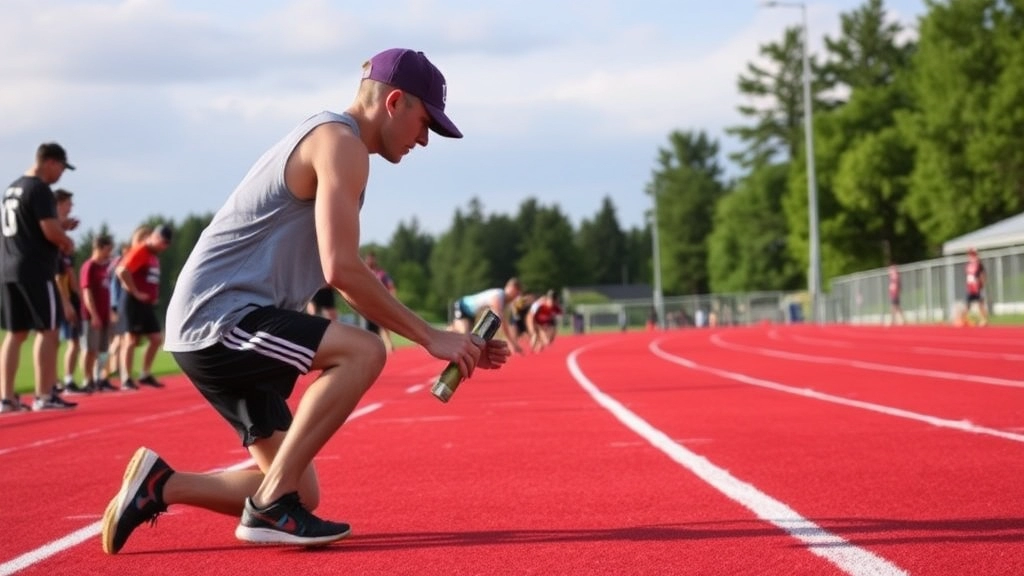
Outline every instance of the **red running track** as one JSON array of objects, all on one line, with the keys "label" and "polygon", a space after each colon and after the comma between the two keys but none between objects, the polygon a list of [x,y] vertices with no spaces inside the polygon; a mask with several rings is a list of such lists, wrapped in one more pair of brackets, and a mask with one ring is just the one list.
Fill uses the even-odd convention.
[{"label": "red running track", "polygon": [[443,365],[415,349],[398,351],[353,416],[317,459],[324,494],[318,514],[352,523],[354,535],[332,546],[313,550],[249,546],[233,539],[235,519],[175,506],[153,527],[141,526],[117,557],[101,553],[97,521],[119,485],[125,463],[138,445],[151,446],[175,468],[200,471],[248,464],[235,437],[184,379],[168,379],[168,389],[88,396],[75,412],[0,415],[0,523],[0,574],[407,574],[432,575],[865,574],[1021,574],[1024,557],[1024,329],[881,328],[764,326],[755,328],[631,333],[561,338],[543,354],[515,358],[501,371],[480,373],[462,386],[449,404],[439,403],[425,388]]}]

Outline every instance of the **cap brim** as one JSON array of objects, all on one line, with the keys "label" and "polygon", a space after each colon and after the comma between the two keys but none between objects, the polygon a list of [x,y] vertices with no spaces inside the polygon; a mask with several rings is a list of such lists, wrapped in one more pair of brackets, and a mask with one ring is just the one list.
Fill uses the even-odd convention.
[{"label": "cap brim", "polygon": [[66,169],[71,170],[75,170],[75,166],[67,162],[64,162]]},{"label": "cap brim", "polygon": [[463,134],[461,132],[449,118],[445,115],[443,111],[435,107],[424,102],[425,107],[431,119],[430,129],[441,136],[451,138],[462,138]]}]

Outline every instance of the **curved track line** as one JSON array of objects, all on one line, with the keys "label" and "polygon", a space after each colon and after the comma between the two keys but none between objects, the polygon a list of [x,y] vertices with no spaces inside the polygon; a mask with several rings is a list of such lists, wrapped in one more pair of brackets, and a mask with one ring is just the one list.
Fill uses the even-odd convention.
[{"label": "curved track line", "polygon": [[901,366],[815,355],[811,355],[730,343],[721,338],[721,334],[714,334],[709,338],[712,343],[720,348],[778,358],[818,364],[839,365],[848,366],[861,369],[964,382],[1020,388],[1024,388],[1024,380],[1012,380],[1000,378],[949,372],[937,370],[916,369]]},{"label": "curved track line", "polygon": [[[980,352],[949,348],[941,348],[922,346],[912,346],[907,349],[914,354],[934,356],[950,356],[979,359],[1018,361],[1024,361],[1024,354],[1019,354],[992,352]],[[849,341],[809,337],[794,335],[787,335],[787,338],[793,341],[811,345],[841,348],[863,348],[864,344],[855,344]],[[786,341],[773,329],[768,336],[774,340]],[[872,340],[871,343],[877,344],[879,340]]]},{"label": "curved track line", "polygon": [[655,428],[602,391],[588,379],[578,365],[577,358],[580,353],[596,346],[592,345],[574,350],[566,360],[569,370],[580,386],[591,396],[594,401],[613,415],[628,428],[646,440],[652,445],[723,494],[751,511],[760,519],[776,526],[794,538],[806,544],[810,552],[830,562],[848,574],[860,576],[907,574],[889,561],[851,543],[840,536],[830,533],[811,521],[804,518],[789,506],[760,491],[754,486],[741,480],[697,454],[675,442],[659,429]]},{"label": "curved track line", "polygon": [[651,343],[649,347],[653,354],[667,361],[690,369],[708,373],[731,380],[772,390],[857,408],[926,423],[937,427],[946,428],[977,434],[987,435],[1018,442],[1024,443],[1024,435],[975,425],[967,421],[957,421],[931,416],[910,411],[832,395],[805,388],[799,388],[734,372],[702,365],[688,359],[664,351],[658,346],[663,339]]}]

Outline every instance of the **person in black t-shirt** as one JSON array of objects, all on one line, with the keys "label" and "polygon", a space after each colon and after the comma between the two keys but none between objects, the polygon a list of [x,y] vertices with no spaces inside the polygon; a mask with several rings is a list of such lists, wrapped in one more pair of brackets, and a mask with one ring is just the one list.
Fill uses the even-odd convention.
[{"label": "person in black t-shirt", "polygon": [[55,279],[60,253],[72,254],[75,245],[65,230],[73,228],[76,223],[72,218],[63,223],[58,219],[55,197],[50,185],[56,183],[67,169],[75,169],[68,163],[66,151],[57,143],[43,143],[37,150],[34,166],[5,190],[0,215],[0,328],[6,331],[0,354],[0,413],[27,409],[14,394],[14,383],[18,368],[20,351],[31,330],[37,331],[39,339],[35,348],[35,364],[41,368],[35,375],[35,399],[31,407],[36,410],[70,408],[76,405],[60,398],[53,390],[57,377],[57,353],[58,349],[57,316],[63,312],[59,309]]}]

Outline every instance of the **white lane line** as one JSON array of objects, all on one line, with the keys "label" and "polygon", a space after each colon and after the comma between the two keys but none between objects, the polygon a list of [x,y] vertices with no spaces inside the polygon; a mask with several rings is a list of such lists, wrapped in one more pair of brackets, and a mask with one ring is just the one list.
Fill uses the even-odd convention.
[{"label": "white lane line", "polygon": [[422,390],[427,387],[425,384],[416,384],[406,388],[405,392],[409,394],[414,394]]},{"label": "white lane line", "polygon": [[121,421],[108,425],[38,440],[29,443],[0,449],[0,456],[19,451],[42,447],[61,442],[76,440],[86,436],[91,436],[111,430],[123,430],[126,425],[130,425],[174,418],[208,407],[208,404],[203,403],[181,409],[143,416],[127,421]]},{"label": "white lane line", "polygon": [[975,330],[951,329],[950,332],[956,332],[956,336],[946,336],[930,332],[926,333],[914,330],[912,326],[908,332],[901,327],[894,327],[882,329],[854,328],[847,325],[835,325],[828,328],[829,332],[852,338],[863,340],[877,341],[884,330],[886,339],[912,341],[917,344],[923,342],[948,343],[959,346],[966,343],[993,346],[1009,345],[1019,348],[1024,342],[1024,329],[1011,336],[997,336],[993,338],[978,337]]},{"label": "white lane line", "polygon": [[980,359],[993,359],[1015,361],[1024,361],[1024,355],[1020,354],[1001,353],[991,352],[980,352],[942,348],[925,347],[917,346],[910,349],[915,352],[930,355],[951,356]]},{"label": "white lane line", "polygon": [[665,360],[687,368],[708,373],[731,380],[755,386],[814,399],[857,408],[925,423],[936,427],[952,429],[976,434],[987,435],[1018,442],[1024,442],[1024,435],[975,425],[968,421],[951,420],[900,409],[828,394],[805,388],[800,388],[725,370],[702,365],[690,360],[664,351],[659,347],[660,341],[650,343],[649,349],[657,356]]},{"label": "white lane line", "polygon": [[587,378],[578,365],[577,356],[592,345],[573,351],[567,359],[568,368],[581,387],[601,406],[610,412],[627,427],[718,491],[749,510],[762,520],[772,524],[805,544],[810,552],[830,562],[846,573],[858,576],[872,576],[908,574],[889,561],[851,543],[838,535],[829,532],[802,516],[787,505],[762,492],[753,485],[743,481],[699,455],[682,446],[603,392]]},{"label": "white lane line", "polygon": [[1016,380],[935,370],[909,368],[909,367],[846,359],[817,355],[811,355],[730,343],[721,338],[721,334],[715,334],[710,337],[712,343],[719,347],[731,350],[790,360],[819,364],[848,366],[861,369],[956,381],[1019,388],[1024,388],[1024,378]]},{"label": "white lane line", "polygon": [[[9,576],[84,542],[100,534],[102,527],[102,520],[72,532],[72,533],[12,559],[0,565],[0,576]],[[255,461],[251,458],[226,467],[211,469],[206,473],[213,473],[221,471],[233,471],[251,468],[256,466]],[[380,403],[374,403],[355,409],[346,421],[348,422],[377,410],[384,405]]]},{"label": "white lane line", "polygon": [[[1024,361],[1024,354],[970,351],[950,348],[941,348],[921,346],[912,346],[907,349],[916,354],[925,355],[950,356],[981,359],[987,359],[1017,361]],[[869,346],[872,350],[881,350],[889,352],[900,352],[902,348],[894,349],[888,346],[889,342],[881,337],[868,343],[855,343],[845,340],[824,339],[799,336],[794,334],[789,336],[793,341],[807,344],[840,348],[851,348],[864,349]],[[770,332],[769,337],[774,340],[783,340],[779,337],[774,337]]]}]

